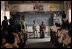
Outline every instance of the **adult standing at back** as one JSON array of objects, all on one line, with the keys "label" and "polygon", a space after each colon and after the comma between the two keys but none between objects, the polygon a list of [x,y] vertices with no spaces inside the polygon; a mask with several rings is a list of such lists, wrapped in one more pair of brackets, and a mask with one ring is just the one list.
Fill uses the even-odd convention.
[{"label": "adult standing at back", "polygon": [[4,16],[4,20],[2,22],[3,30],[6,31],[7,31],[8,27],[8,21],[6,16]]},{"label": "adult standing at back", "polygon": [[35,20],[33,22],[33,29],[34,37],[35,37],[39,36],[37,35],[38,31],[38,26]]},{"label": "adult standing at back", "polygon": [[2,22],[2,26],[4,33],[2,34],[6,36],[8,33],[8,21],[6,16],[4,16],[4,20]]},{"label": "adult standing at back", "polygon": [[44,38],[44,34],[46,30],[46,27],[43,21],[42,22],[42,23],[40,27],[40,38]]},{"label": "adult standing at back", "polygon": [[25,17],[23,15],[22,18],[21,25],[22,23],[22,29],[23,33],[26,33],[27,29],[27,25],[25,21]]}]

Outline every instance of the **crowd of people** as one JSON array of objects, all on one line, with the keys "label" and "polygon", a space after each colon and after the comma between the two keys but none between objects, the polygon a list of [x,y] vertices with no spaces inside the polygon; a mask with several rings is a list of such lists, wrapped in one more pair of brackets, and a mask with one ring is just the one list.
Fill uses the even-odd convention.
[{"label": "crowd of people", "polygon": [[[2,45],[1,43],[2,46],[0,47],[5,48],[17,48],[22,47],[20,48],[24,47],[27,39],[27,25],[25,21],[25,17],[23,15],[21,19],[21,16],[20,18],[16,18],[16,19],[12,17],[8,20],[7,19],[6,15],[5,17],[4,15],[4,20],[2,22],[1,29],[1,33],[2,37],[1,35],[2,39]],[[32,30],[33,29],[34,36],[35,38],[39,36],[37,35],[38,31],[38,25],[34,19],[33,24],[34,22],[33,26]],[[42,22],[42,23],[40,27],[40,38],[44,38],[44,33],[46,29],[46,27],[43,21]]]},{"label": "crowd of people", "polygon": [[[60,21],[58,22],[54,20],[54,26],[51,27],[51,41],[53,41],[57,47],[62,48],[70,48],[71,46],[71,25],[68,21],[68,18],[67,20],[66,15],[64,11],[63,11],[62,15],[62,19],[61,20],[59,19],[55,19]],[[56,16],[56,18],[57,18],[57,17]]]},{"label": "crowd of people", "polygon": [[[1,37],[2,41],[1,48],[20,48],[24,47],[27,39],[26,29],[26,25],[24,20],[23,18],[21,24],[20,21],[18,21],[11,17],[8,21],[6,16],[4,16],[4,20],[2,21],[1,30]],[[9,23],[9,24],[8,25],[8,23]]]},{"label": "crowd of people", "polygon": [[[26,42],[27,38],[27,25],[25,21],[25,17],[23,15],[21,19],[21,16],[19,20],[19,18],[15,18],[17,19],[11,17],[8,22],[6,15],[5,17],[4,15],[4,20],[2,22],[1,29],[1,33],[2,41],[1,48],[23,48]],[[54,14],[54,26],[51,27],[51,41],[55,42],[58,47],[70,47],[71,45],[71,23],[70,25],[67,19],[66,20],[66,15],[64,11],[63,10],[62,17],[59,16],[59,14]],[[40,26],[40,38],[44,38],[44,34],[46,30],[46,26],[42,20],[42,24]],[[37,37],[38,30],[38,26],[35,20],[33,22],[33,26],[32,30],[33,28],[34,37]]]}]

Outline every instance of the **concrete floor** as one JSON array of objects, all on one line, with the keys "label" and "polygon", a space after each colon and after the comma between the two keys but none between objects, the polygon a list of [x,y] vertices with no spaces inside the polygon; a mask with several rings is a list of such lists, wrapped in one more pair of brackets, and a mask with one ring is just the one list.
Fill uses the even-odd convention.
[{"label": "concrete floor", "polygon": [[[34,37],[34,33],[27,33],[28,36],[26,37],[30,38],[34,38]],[[44,33],[44,37],[46,38],[50,38],[50,33]],[[40,33],[36,33],[38,34],[36,35],[35,36],[37,36],[37,38],[40,38]]]},{"label": "concrete floor", "polygon": [[56,48],[53,43],[50,42],[50,38],[41,38],[43,39],[38,38],[36,39],[28,39],[26,42],[26,46],[23,48]]},{"label": "concrete floor", "polygon": [[52,42],[50,42],[50,33],[45,33],[45,34],[44,38],[40,38],[40,33],[38,33],[38,37],[36,38],[34,38],[34,34],[32,33],[28,33],[28,40],[27,38],[26,44],[24,48],[56,48]]},{"label": "concrete floor", "polygon": [[[46,37],[44,38],[38,38],[40,37],[34,38],[33,34],[31,37],[30,35],[30,39],[29,37],[26,42],[26,46],[23,48],[56,48],[56,46],[51,42],[50,41],[50,37],[49,33],[47,37],[46,35],[48,34],[45,34]],[[39,35],[39,34],[38,33],[38,35]]]}]

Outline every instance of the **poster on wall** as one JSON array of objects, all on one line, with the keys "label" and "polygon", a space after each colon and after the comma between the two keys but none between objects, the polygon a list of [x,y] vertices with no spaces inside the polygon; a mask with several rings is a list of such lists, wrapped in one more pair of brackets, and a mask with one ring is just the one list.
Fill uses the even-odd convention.
[{"label": "poster on wall", "polygon": [[60,10],[59,7],[60,5],[59,4],[55,4],[55,11],[59,11]]},{"label": "poster on wall", "polygon": [[51,11],[55,11],[55,4],[54,3],[50,3],[49,6],[49,10]]},{"label": "poster on wall", "polygon": [[34,5],[33,9],[35,10],[33,11],[43,11],[43,5],[39,5],[38,4]]}]

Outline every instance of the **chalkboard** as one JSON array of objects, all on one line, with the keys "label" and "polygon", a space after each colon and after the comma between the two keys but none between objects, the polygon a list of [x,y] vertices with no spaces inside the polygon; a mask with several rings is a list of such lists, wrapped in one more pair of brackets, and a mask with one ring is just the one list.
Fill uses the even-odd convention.
[{"label": "chalkboard", "polygon": [[43,20],[45,22],[43,23],[47,26],[51,25],[48,23],[50,23],[51,15],[41,14],[35,14],[33,15],[26,15],[25,18],[27,25],[28,26],[32,26],[33,25],[33,21],[36,20],[37,24],[40,26]]}]

